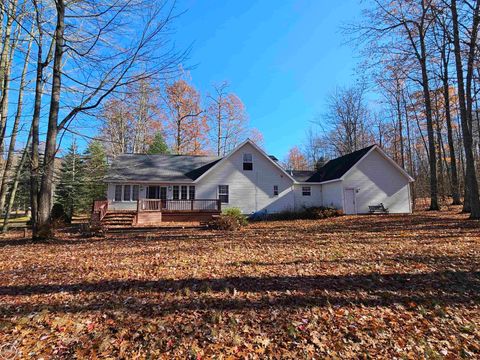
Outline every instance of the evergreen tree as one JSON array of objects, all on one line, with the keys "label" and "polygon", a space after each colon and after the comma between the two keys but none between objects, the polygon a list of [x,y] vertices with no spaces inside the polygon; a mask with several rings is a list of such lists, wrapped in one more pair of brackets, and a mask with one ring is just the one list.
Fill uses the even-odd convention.
[{"label": "evergreen tree", "polygon": [[154,137],[152,142],[149,146],[147,153],[150,154],[169,154],[170,152],[163,136],[161,132],[157,132]]},{"label": "evergreen tree", "polygon": [[106,151],[103,145],[100,141],[94,140],[89,143],[84,155],[85,161],[85,182],[82,207],[84,211],[90,211],[94,200],[105,199],[107,187],[103,180],[106,174],[108,166],[107,162]]},{"label": "evergreen tree", "polygon": [[57,184],[55,195],[55,202],[62,205],[67,216],[71,219],[74,213],[84,210],[85,196],[84,198],[85,184],[85,165],[84,161],[78,152],[78,148],[75,142],[73,142],[69,149],[67,154],[63,159],[59,173],[58,186]]}]

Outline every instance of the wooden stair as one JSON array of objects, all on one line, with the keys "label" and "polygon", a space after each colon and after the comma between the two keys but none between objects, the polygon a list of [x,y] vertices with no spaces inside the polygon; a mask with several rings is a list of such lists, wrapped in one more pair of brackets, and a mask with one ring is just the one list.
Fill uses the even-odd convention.
[{"label": "wooden stair", "polygon": [[112,229],[116,229],[131,228],[134,224],[135,217],[135,213],[132,212],[109,211],[101,221],[102,225],[108,230]]}]

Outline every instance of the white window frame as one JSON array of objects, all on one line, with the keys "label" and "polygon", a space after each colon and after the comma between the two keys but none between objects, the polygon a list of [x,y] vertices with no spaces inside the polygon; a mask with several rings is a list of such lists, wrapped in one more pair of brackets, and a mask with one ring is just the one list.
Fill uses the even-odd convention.
[{"label": "white window frame", "polygon": [[[172,200],[179,200],[180,198],[180,186],[178,185],[173,185],[172,190]],[[177,194],[177,198],[175,198],[174,193],[175,195],[175,191],[176,189],[178,196]]]},{"label": "white window frame", "polygon": [[[196,189],[194,185],[192,185],[188,187],[188,197],[190,200],[194,200],[196,196]],[[193,194],[193,198],[192,196]]]},{"label": "white window frame", "polygon": [[[228,204],[229,202],[229,185],[225,185],[221,184],[223,185],[218,185],[217,189],[218,195],[218,199],[221,200],[223,200],[219,197],[223,196],[225,196],[227,197],[227,201],[220,201],[224,204]],[[225,187],[222,190],[226,189],[226,192],[221,192],[221,187]]]},{"label": "white window frame", "polygon": [[309,186],[302,186],[302,196],[311,196],[311,187]]},{"label": "white window frame", "polygon": [[278,196],[279,194],[279,190],[278,185],[273,185],[273,196]]},{"label": "white window frame", "polygon": [[[140,195],[140,188],[138,184],[116,184],[114,190],[114,197],[113,201],[116,202],[135,202],[139,199]],[[126,200],[125,193],[125,189],[127,186],[130,188],[129,192],[129,196]],[[117,200],[117,189],[120,188],[120,200]],[[133,195],[135,191],[136,188],[136,194],[137,192],[138,199],[134,199]]]},{"label": "white window frame", "polygon": [[[253,171],[253,154],[251,153],[243,153],[243,158],[242,169],[245,171]],[[245,169],[245,164],[251,164],[251,169]]]},{"label": "white window frame", "polygon": [[[123,198],[123,185],[116,184],[114,190],[114,202],[122,202]],[[119,200],[117,200],[117,189],[120,189],[120,193]]]},{"label": "white window frame", "polygon": [[187,200],[188,198],[188,186],[186,185],[181,185],[180,188],[180,195],[179,193],[180,200]]},{"label": "white window frame", "polygon": [[[139,200],[140,196],[140,186],[135,184],[133,185],[131,185],[131,201],[135,201]],[[136,199],[134,195],[134,194],[136,194]]]}]

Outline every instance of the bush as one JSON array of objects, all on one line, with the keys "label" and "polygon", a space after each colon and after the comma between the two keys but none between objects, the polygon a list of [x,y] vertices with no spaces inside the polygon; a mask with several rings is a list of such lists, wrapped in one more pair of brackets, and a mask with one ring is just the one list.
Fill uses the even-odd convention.
[{"label": "bush", "polygon": [[242,213],[240,209],[236,208],[229,208],[222,211],[221,215],[214,219],[208,224],[212,229],[219,230],[235,231],[246,225],[248,222],[246,218]]},{"label": "bush", "polygon": [[227,208],[222,211],[222,215],[227,216],[229,216],[237,219],[241,226],[242,225],[243,226],[248,224],[248,222],[246,216],[243,215],[241,209],[237,208]]},{"label": "bush", "polygon": [[54,224],[67,224],[71,223],[71,219],[65,211],[63,205],[58,203],[57,203],[53,205],[51,213],[51,219]]},{"label": "bush", "polygon": [[252,219],[259,220],[268,220],[272,221],[281,220],[291,220],[306,219],[315,220],[322,219],[344,215],[342,211],[334,208],[326,207],[310,207],[308,208],[304,208],[300,210],[287,210],[277,213],[257,215]]}]

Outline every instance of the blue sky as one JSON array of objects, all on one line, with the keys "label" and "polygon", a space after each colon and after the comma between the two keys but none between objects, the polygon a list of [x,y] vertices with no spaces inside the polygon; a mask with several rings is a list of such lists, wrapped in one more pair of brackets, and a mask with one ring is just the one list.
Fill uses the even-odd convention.
[{"label": "blue sky", "polygon": [[178,9],[188,11],[176,21],[175,41],[180,48],[193,45],[187,66],[196,66],[189,72],[193,83],[203,94],[209,91],[211,84],[225,80],[230,82],[232,90],[243,100],[249,115],[251,126],[258,128],[263,134],[267,151],[283,158],[290,147],[301,144],[311,122],[324,112],[328,94],[338,85],[348,85],[355,81],[354,72],[358,59],[352,46],[345,44],[345,39],[341,32],[341,26],[355,21],[360,14],[359,0],[343,0],[339,1],[321,0],[312,1],[302,0],[261,1],[179,0]]}]

